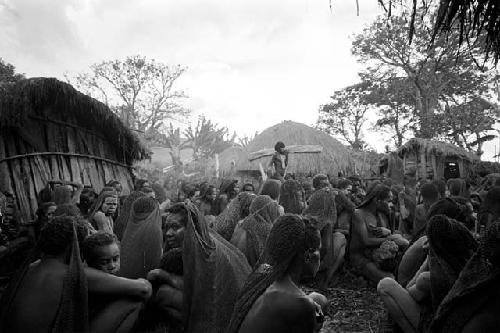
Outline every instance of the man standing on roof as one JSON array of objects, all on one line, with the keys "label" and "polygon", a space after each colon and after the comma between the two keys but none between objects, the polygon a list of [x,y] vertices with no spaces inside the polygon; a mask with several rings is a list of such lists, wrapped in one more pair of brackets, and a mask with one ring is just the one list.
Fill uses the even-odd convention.
[{"label": "man standing on roof", "polygon": [[278,180],[284,181],[284,177],[285,177],[288,164],[288,152],[285,148],[285,144],[279,140],[274,146],[275,152],[272,157],[271,161],[269,165],[269,169],[272,169],[273,173],[273,178],[280,179]]}]

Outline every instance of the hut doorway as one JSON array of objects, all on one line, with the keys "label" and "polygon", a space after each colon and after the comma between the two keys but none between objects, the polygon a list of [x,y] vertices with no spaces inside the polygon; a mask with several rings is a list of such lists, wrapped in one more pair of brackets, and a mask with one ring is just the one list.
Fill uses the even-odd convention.
[{"label": "hut doorway", "polygon": [[460,178],[460,171],[458,163],[454,162],[445,162],[444,169],[444,178],[447,180],[453,178]]}]

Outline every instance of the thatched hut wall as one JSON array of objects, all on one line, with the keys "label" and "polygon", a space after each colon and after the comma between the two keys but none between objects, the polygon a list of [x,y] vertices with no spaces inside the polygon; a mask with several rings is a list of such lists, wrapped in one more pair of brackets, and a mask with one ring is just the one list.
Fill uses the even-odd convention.
[{"label": "thatched hut wall", "polygon": [[37,201],[38,194],[52,178],[77,182],[94,187],[98,192],[108,180],[115,179],[121,182],[126,194],[132,187],[131,163],[135,160],[139,160],[147,156],[147,152],[137,139],[105,105],[77,91],[69,85],[54,79],[38,78],[21,81],[13,85],[0,87],[0,191],[14,194],[23,223],[33,219],[38,206]]},{"label": "thatched hut wall", "polygon": [[[246,152],[255,152],[267,148],[273,148],[277,141],[281,141],[288,145],[319,145],[323,147],[323,152],[315,154],[306,154],[308,153],[290,155],[289,160],[288,173],[310,174],[325,173],[336,176],[340,172],[346,175],[352,174],[361,167],[356,167],[356,161],[353,159],[349,150],[336,139],[321,131],[303,124],[290,121],[284,121],[265,130],[253,139],[246,148]],[[240,158],[236,166],[237,171],[241,173],[248,174],[259,171],[259,162],[266,169],[270,161],[270,157],[252,161],[248,161],[248,155],[244,158]]]},{"label": "thatched hut wall", "polygon": [[477,156],[461,148],[449,143],[426,139],[414,138],[410,140],[398,150],[398,154],[403,160],[403,168],[406,175],[411,175],[418,179],[422,178],[425,179],[428,175],[432,175],[436,179],[441,179],[445,178],[445,168],[447,163],[455,163],[458,165],[461,178],[466,178],[470,175],[473,161],[478,160]]}]

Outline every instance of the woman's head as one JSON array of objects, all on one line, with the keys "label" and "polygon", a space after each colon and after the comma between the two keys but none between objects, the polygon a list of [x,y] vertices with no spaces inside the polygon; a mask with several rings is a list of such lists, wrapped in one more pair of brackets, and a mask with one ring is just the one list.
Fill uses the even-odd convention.
[{"label": "woman's head", "polygon": [[203,197],[203,199],[209,202],[213,202],[216,200],[217,196],[217,191],[216,187],[212,185],[208,185],[203,191],[203,192],[199,194]]},{"label": "woman's head", "polygon": [[421,190],[421,195],[424,203],[428,206],[432,205],[434,203],[438,200],[439,200],[439,194],[438,190],[434,184],[432,183],[426,183],[422,185]]},{"label": "woman's head", "polygon": [[472,212],[466,203],[461,203],[454,199],[448,198],[442,198],[433,204],[430,208],[427,214],[427,220],[430,220],[433,216],[438,215],[445,215],[450,218],[459,221],[465,225],[469,225],[473,224],[473,219]]},{"label": "woman's head", "polygon": [[66,186],[59,186],[55,188],[53,193],[54,197],[54,202],[58,205],[67,204],[71,203],[72,193],[72,189]]},{"label": "woman's head", "polygon": [[490,188],[485,197],[480,207],[478,216],[479,222],[483,225],[488,226],[494,221],[500,218],[500,186],[495,186]]},{"label": "woman's head", "polygon": [[[266,259],[266,263],[274,267],[285,266],[282,273],[288,273],[292,270],[301,270],[306,269],[309,274],[315,275],[319,267],[320,258],[319,257],[319,251],[321,244],[321,236],[314,224],[314,220],[309,218],[304,218],[294,214],[286,214],[277,219],[272,228],[267,240],[264,255]],[[292,267],[292,265],[298,265],[302,267]]]},{"label": "woman's head", "polygon": [[112,216],[116,212],[118,205],[118,198],[116,194],[116,192],[103,192],[98,199],[98,201],[102,201],[100,205],[99,210],[107,216]]},{"label": "woman's head", "polygon": [[312,185],[315,190],[316,190],[331,186],[328,178],[327,175],[323,174],[317,174],[312,180]]},{"label": "woman's head", "polygon": [[280,196],[281,182],[278,180],[269,179],[271,180],[268,180],[264,183],[260,192],[260,195],[266,195],[270,197],[274,200],[278,201]]},{"label": "woman's head", "polygon": [[238,180],[234,179],[225,179],[220,186],[220,193],[228,195],[228,197],[232,198],[236,196],[239,193]]},{"label": "woman's head", "polygon": [[279,215],[279,207],[277,203],[267,195],[259,195],[251,202],[249,210],[250,214],[254,215],[258,215],[266,221],[272,223]]},{"label": "woman's head", "polygon": [[464,225],[455,220],[449,218],[445,215],[434,215],[429,221],[427,225],[426,233],[430,249],[439,257],[445,260],[454,270],[458,274],[475,251],[477,248],[477,243],[472,235]]},{"label": "woman's head", "polygon": [[47,222],[41,230],[38,245],[39,250],[46,255],[62,255],[70,248],[74,238],[74,231],[75,229],[78,242],[82,242],[87,235],[88,231],[85,221],[76,219],[76,218],[68,216],[57,216],[52,220]]},{"label": "woman's head", "polygon": [[58,205],[54,211],[53,215],[56,217],[61,216],[67,216],[77,218],[81,218],[82,216],[80,209],[75,205],[71,204],[64,204],[62,205]]},{"label": "woman's head", "polygon": [[43,221],[44,224],[48,221],[52,220],[54,216],[54,214],[57,208],[57,205],[53,202],[45,202],[40,205],[37,210],[37,216],[39,221]]},{"label": "woman's head", "polygon": [[167,214],[166,216],[164,229],[165,231],[165,248],[167,249],[182,248],[184,240],[184,235],[187,221],[188,217],[188,213],[183,203],[176,203],[166,210]]},{"label": "woman's head", "polygon": [[291,179],[285,181],[281,187],[280,202],[284,209],[285,213],[300,214],[305,207],[304,196],[304,191],[302,187],[298,181]]}]

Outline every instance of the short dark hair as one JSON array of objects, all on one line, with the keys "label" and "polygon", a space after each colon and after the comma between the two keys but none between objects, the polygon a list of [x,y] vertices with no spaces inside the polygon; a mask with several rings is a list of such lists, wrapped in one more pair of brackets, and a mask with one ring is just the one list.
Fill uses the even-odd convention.
[{"label": "short dark hair", "polygon": [[99,232],[89,236],[84,239],[82,246],[83,258],[87,263],[91,263],[98,259],[97,256],[96,249],[101,247],[110,245],[114,243],[119,244],[117,237],[113,234],[105,232]]},{"label": "short dark hair", "polygon": [[328,180],[328,177],[324,174],[318,174],[314,176],[312,181],[312,185],[314,189],[318,189],[318,188],[320,185],[321,181],[326,180]]},{"label": "short dark hair", "polygon": [[279,141],[275,144],[274,148],[275,150],[275,151],[279,152],[281,148],[285,148],[285,144],[283,142]]},{"label": "short dark hair", "polygon": [[85,220],[79,220],[74,217],[68,216],[57,216],[52,220],[47,222],[43,228],[41,229],[40,236],[37,247],[42,253],[52,255],[58,255],[63,253],[73,242],[73,227],[75,228],[78,240],[78,242],[82,242],[87,235],[88,231],[87,224]]}]

